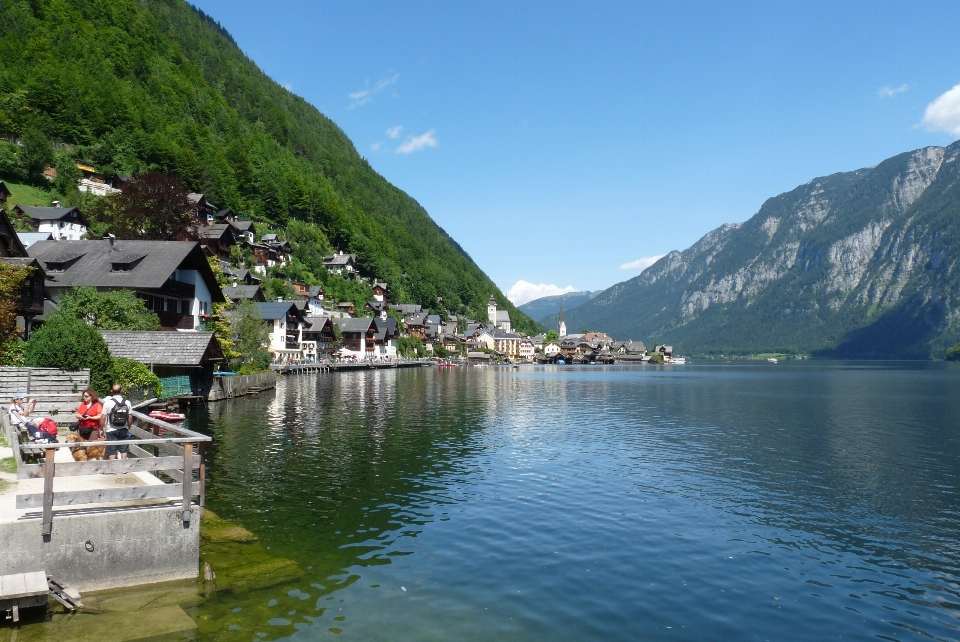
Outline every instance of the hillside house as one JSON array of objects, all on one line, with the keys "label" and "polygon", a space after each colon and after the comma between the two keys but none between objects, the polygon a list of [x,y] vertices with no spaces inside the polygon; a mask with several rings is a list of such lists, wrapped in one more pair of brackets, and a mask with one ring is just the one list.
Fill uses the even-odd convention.
[{"label": "hillside house", "polygon": [[78,181],[77,186],[78,191],[89,193],[102,197],[120,192],[119,185],[122,181],[115,177],[111,178],[96,171],[94,167],[86,164],[79,163],[75,166],[81,171],[81,177]]},{"label": "hillside house", "polygon": [[323,257],[323,263],[329,273],[344,275],[348,277],[357,274],[357,256],[354,254],[345,254],[341,251],[337,253]]},{"label": "hillside house", "polygon": [[333,345],[335,338],[332,319],[328,316],[316,315],[306,316],[306,323],[302,332],[301,345],[303,352],[304,358],[313,361],[329,357],[333,350]]},{"label": "hillside house", "polygon": [[86,234],[88,227],[88,222],[84,215],[75,207],[37,207],[21,205],[16,205],[13,210],[30,219],[33,229],[38,232],[43,233],[47,232],[51,234],[54,240],[78,241]]},{"label": "hillside house", "polygon": [[227,301],[198,242],[112,240],[46,241],[33,244],[27,251],[30,256],[37,259],[46,273],[45,287],[55,301],[66,291],[77,286],[90,286],[102,291],[128,289],[144,300],[148,308],[157,313],[164,329],[195,329],[211,312],[212,304]]},{"label": "hillside house", "polygon": [[15,309],[18,319],[17,324],[24,329],[25,338],[29,338],[34,319],[43,314],[45,301],[49,297],[45,287],[46,276],[42,267],[36,259],[30,257],[4,210],[0,209],[0,261],[12,265],[34,268],[32,273],[21,285],[17,303]]},{"label": "hillside house", "polygon": [[8,198],[12,195],[9,189],[2,180],[0,182],[0,207],[4,207],[6,203]]},{"label": "hillside house", "polygon": [[343,337],[343,346],[339,351],[339,356],[347,358],[354,358],[358,360],[365,360],[375,356],[376,339],[377,329],[374,318],[349,318],[333,319],[333,323],[339,326]]},{"label": "hillside house", "polygon": [[236,239],[238,232],[230,223],[216,223],[205,226],[199,226],[194,229],[201,245],[208,249],[210,255],[215,256],[222,260],[229,260],[231,255],[231,248],[237,245]]},{"label": "hillside house", "polygon": [[251,300],[255,302],[266,302],[265,296],[260,286],[256,285],[237,284],[221,288],[225,298],[235,303],[238,303],[243,300]]},{"label": "hillside house", "polygon": [[388,302],[388,292],[387,283],[375,282],[372,286],[373,293],[375,301],[384,302]]},{"label": "hillside house", "polygon": [[219,211],[217,206],[213,203],[208,201],[203,193],[188,193],[187,198],[191,205],[191,210],[200,226],[211,225],[215,222],[215,214]]},{"label": "hillside house", "polygon": [[257,302],[261,316],[270,331],[268,349],[274,353],[274,359],[278,361],[293,358],[302,358],[302,347],[301,349],[302,331],[308,322],[299,307],[292,302],[286,302]]}]

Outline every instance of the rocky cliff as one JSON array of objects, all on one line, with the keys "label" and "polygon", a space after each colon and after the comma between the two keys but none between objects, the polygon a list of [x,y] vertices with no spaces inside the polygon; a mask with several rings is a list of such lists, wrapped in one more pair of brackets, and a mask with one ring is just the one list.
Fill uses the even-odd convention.
[{"label": "rocky cliff", "polygon": [[765,202],[758,213],[744,223],[720,226],[683,252],[673,251],[635,278],[612,287],[569,313],[567,327],[599,329],[618,337],[672,342],[684,352],[725,354],[771,351],[806,352],[833,356],[923,358],[942,355],[946,347],[960,339],[960,268],[960,141],[945,148],[929,147],[888,159],[876,167],[819,178]]}]

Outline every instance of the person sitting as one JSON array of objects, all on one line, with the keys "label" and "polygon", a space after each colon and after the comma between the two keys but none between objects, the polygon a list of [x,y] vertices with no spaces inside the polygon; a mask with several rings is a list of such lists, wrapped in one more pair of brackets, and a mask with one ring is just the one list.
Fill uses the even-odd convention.
[{"label": "person sitting", "polygon": [[[69,434],[65,440],[70,443],[97,441],[102,441],[100,430],[100,425],[102,417],[102,406],[94,389],[87,389],[82,394],[82,400],[75,414],[78,420],[77,425],[77,434]],[[97,446],[95,447],[79,447],[70,449],[74,459],[78,461],[85,461],[93,459],[104,459],[106,446]]]},{"label": "person sitting", "polygon": [[24,394],[20,392],[16,392],[12,398],[12,402],[9,408],[9,420],[12,427],[17,431],[27,430],[31,439],[46,439],[45,433],[39,430],[37,425],[26,420],[25,417],[29,416],[35,409],[38,400],[34,398],[25,403],[25,398]]}]

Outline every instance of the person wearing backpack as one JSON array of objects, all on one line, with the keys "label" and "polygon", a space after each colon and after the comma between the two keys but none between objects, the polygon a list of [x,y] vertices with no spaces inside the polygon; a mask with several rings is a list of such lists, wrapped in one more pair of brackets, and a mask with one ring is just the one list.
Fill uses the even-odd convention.
[{"label": "person wearing backpack", "polygon": [[132,403],[122,395],[122,387],[118,384],[114,384],[111,390],[111,395],[104,400],[102,412],[103,427],[108,444],[106,448],[107,459],[116,459],[119,454],[119,459],[126,459],[129,453],[129,444],[115,445],[111,442],[124,442],[132,438],[130,430],[132,419]]}]

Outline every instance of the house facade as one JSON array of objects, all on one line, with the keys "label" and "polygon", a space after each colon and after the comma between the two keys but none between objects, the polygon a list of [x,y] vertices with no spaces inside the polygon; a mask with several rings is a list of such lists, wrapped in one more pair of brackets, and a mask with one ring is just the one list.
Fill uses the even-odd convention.
[{"label": "house facade", "polygon": [[16,205],[14,210],[29,218],[35,230],[41,233],[51,233],[53,240],[61,240],[76,241],[82,239],[88,228],[88,223],[84,215],[75,207],[36,207],[21,205]]},{"label": "house facade", "polygon": [[26,252],[40,263],[47,276],[45,287],[55,302],[65,292],[77,286],[90,286],[102,291],[129,289],[146,302],[147,308],[157,313],[164,329],[195,329],[210,315],[213,303],[221,303],[226,301],[199,243],[177,241],[84,240],[80,241],[41,241],[32,245]]}]

